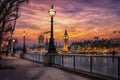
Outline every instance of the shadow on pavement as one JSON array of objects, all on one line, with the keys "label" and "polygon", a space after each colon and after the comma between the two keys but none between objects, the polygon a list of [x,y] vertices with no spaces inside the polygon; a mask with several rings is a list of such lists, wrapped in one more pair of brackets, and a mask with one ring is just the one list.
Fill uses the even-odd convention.
[{"label": "shadow on pavement", "polygon": [[0,70],[12,70],[17,69],[15,67],[11,66],[0,66]]}]

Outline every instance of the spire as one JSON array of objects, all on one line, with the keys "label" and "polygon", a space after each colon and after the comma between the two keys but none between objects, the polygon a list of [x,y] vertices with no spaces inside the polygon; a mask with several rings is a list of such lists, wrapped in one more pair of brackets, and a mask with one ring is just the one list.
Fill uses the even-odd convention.
[{"label": "spire", "polygon": [[51,7],[53,10],[54,5],[53,7],[53,3]]},{"label": "spire", "polygon": [[64,35],[68,35],[67,32],[66,28],[65,31]]}]

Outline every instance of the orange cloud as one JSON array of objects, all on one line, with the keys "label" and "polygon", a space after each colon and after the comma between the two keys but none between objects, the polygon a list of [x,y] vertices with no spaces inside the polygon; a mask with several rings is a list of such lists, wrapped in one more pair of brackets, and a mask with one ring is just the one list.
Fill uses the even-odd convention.
[{"label": "orange cloud", "polygon": [[[113,31],[118,30],[120,30],[120,26],[119,21],[120,23],[119,11],[116,9],[119,8],[118,4],[112,3],[107,0],[108,1],[103,0],[103,3],[108,5],[103,5],[101,2],[97,1],[93,1],[89,2],[80,0],[65,0],[61,1],[57,0],[54,0],[53,2],[55,6],[53,7],[55,8],[57,12],[54,18],[54,34],[55,40],[60,41],[62,42],[63,40],[64,30],[66,29],[68,30],[69,38],[70,41],[86,39],[91,39],[95,36],[98,36],[102,38],[106,38],[119,37],[119,34],[113,34]],[[50,17],[48,13],[48,11],[50,8],[51,7],[50,0],[44,0],[46,1],[38,0],[40,1],[35,0],[31,0],[29,5],[26,5],[22,6],[20,14],[20,17],[17,22],[16,28],[14,33],[14,37],[18,38],[19,42],[22,43],[22,33],[25,29],[26,33],[27,44],[37,44],[37,40],[38,34],[45,32],[50,30]],[[45,36],[49,38],[49,34]],[[113,6],[115,7],[112,7]],[[112,8],[109,8],[110,7]]]}]

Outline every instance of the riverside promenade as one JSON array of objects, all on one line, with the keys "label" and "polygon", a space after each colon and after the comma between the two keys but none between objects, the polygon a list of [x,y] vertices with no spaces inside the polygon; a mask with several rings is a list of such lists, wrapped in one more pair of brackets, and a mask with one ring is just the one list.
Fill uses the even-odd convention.
[{"label": "riverside promenade", "polygon": [[42,64],[26,60],[14,57],[9,56],[5,57],[7,56],[2,56],[2,60],[0,60],[1,67],[0,70],[0,80],[100,80],[98,79],[87,77],[82,75],[82,76],[77,74],[71,73],[57,68],[51,67],[47,67]]},{"label": "riverside promenade", "polygon": [[63,70],[52,67],[46,67],[42,64],[37,63],[22,59],[14,57],[7,56],[9,57],[2,56],[2,60],[0,60],[0,62],[2,66],[0,70],[0,80],[91,80],[88,78],[86,78],[82,76],[74,74],[64,71]]}]

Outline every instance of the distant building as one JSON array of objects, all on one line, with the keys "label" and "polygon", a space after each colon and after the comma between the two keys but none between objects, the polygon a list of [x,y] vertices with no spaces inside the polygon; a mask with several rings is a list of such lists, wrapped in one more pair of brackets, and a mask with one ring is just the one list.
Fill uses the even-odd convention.
[{"label": "distant building", "polygon": [[44,35],[38,35],[38,45],[37,50],[45,50],[44,37]]},{"label": "distant building", "polygon": [[94,41],[98,41],[99,39],[98,35],[97,37],[96,35],[93,39]]},{"label": "distant building", "polygon": [[79,53],[80,52],[96,52],[101,53],[99,52],[105,53],[109,53],[113,51],[114,49],[116,52],[120,52],[120,38],[106,39],[100,39],[96,37],[96,38],[93,39],[95,40],[86,40],[77,42],[73,42],[70,46],[70,51],[73,52]]},{"label": "distant building", "polygon": [[120,38],[115,38],[111,40],[111,44],[116,44],[120,45]]},{"label": "distant building", "polygon": [[48,50],[49,42],[47,37],[46,39],[45,46],[45,50]]},{"label": "distant building", "polygon": [[57,49],[58,52],[62,52],[63,50],[63,46],[62,45],[58,45],[57,48]]},{"label": "distant building", "polygon": [[44,35],[38,35],[38,47],[44,46]]},{"label": "distant building", "polygon": [[63,50],[64,52],[68,52],[68,37],[67,30],[65,30],[64,37],[64,45]]}]

